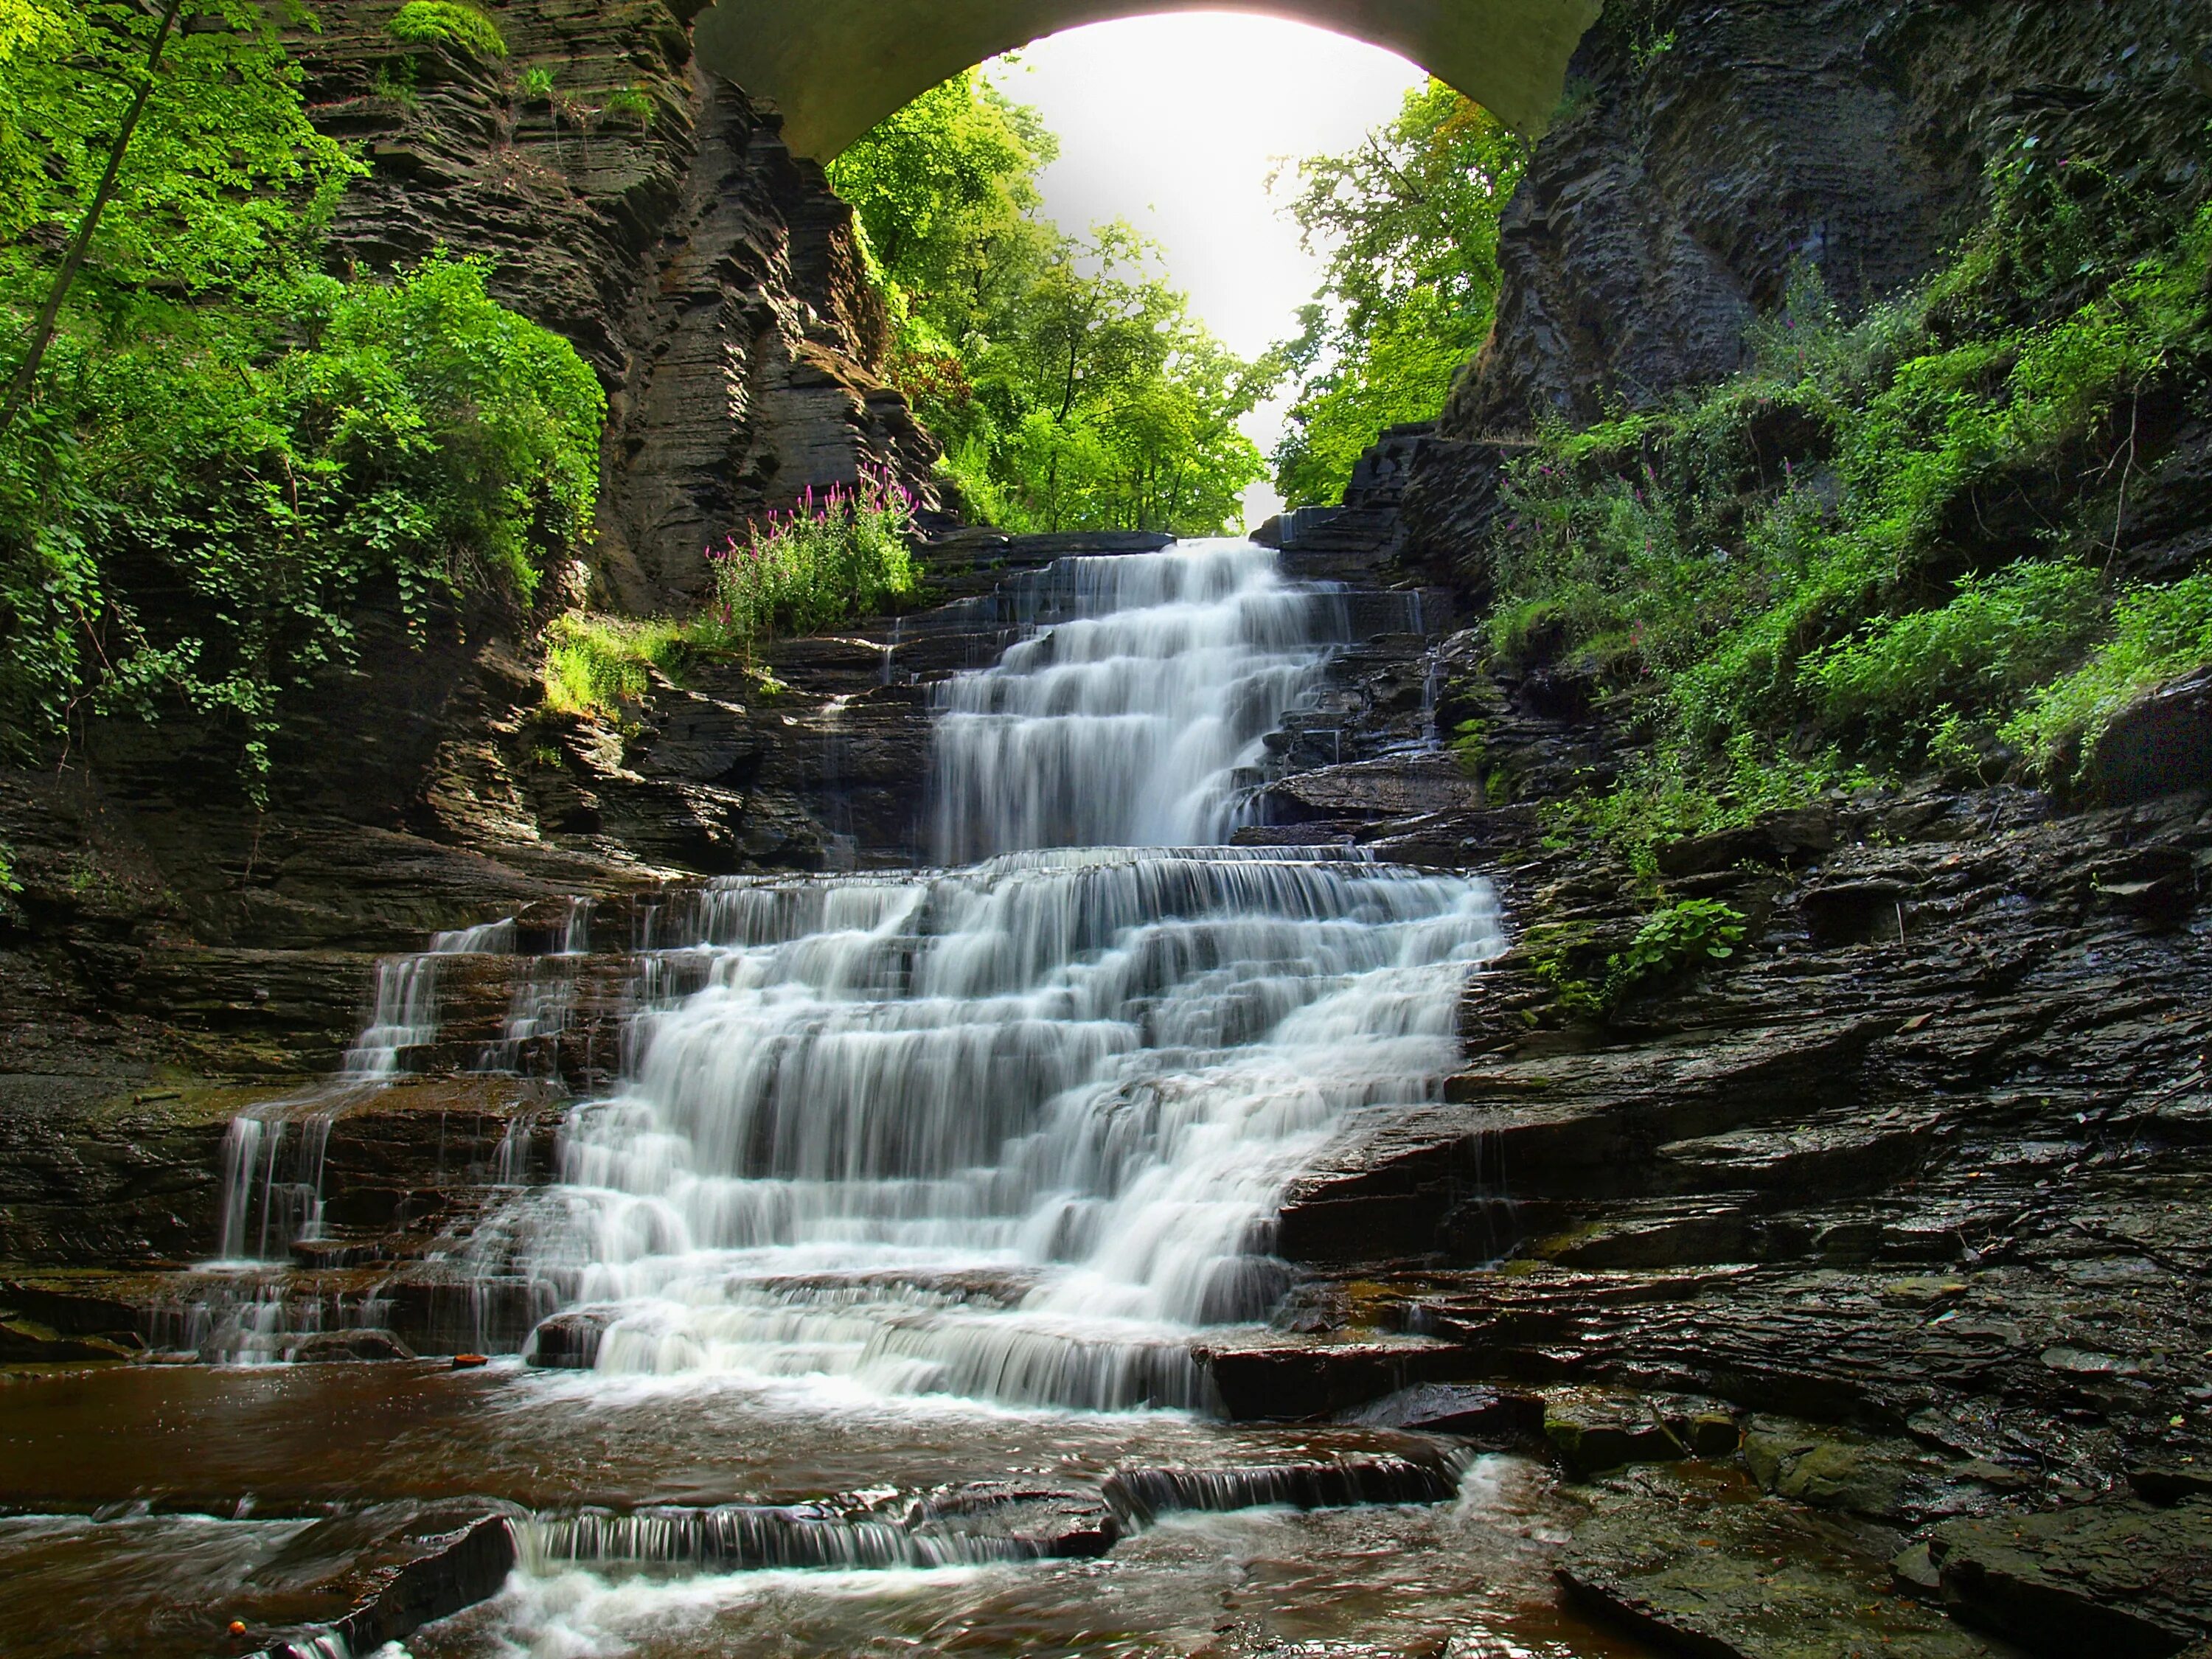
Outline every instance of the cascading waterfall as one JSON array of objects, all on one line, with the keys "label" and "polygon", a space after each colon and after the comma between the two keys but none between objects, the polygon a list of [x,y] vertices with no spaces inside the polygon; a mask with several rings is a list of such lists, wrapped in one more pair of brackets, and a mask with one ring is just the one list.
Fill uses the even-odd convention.
[{"label": "cascading waterfall", "polygon": [[1243,774],[1264,757],[1263,739],[1317,689],[1330,644],[1343,636],[1342,611],[1334,594],[1285,582],[1275,554],[1248,544],[1205,544],[1161,556],[1066,560],[1020,594],[1016,616],[1034,629],[993,668],[949,681],[937,698],[935,835],[938,854],[947,865],[1042,847],[1212,845],[1227,839],[1243,812]]},{"label": "cascading waterfall", "polygon": [[1286,1282],[1268,1237],[1281,1188],[1352,1112],[1431,1098],[1456,1060],[1456,1004],[1468,973],[1503,945],[1492,894],[1482,882],[1330,857],[1219,847],[1244,812],[1267,734],[1318,690],[1343,614],[1336,595],[1285,583],[1272,554],[1246,544],[1201,544],[1149,556],[1066,560],[1022,596],[1036,623],[998,664],[942,688],[934,762],[940,842],[948,859],[987,860],[931,876],[732,878],[654,921],[620,1091],[575,1110],[563,1135],[563,1185],[517,1200],[477,1238],[474,1264],[485,1275],[524,1273],[597,1328],[600,1371],[712,1373],[809,1389],[830,1376],[876,1395],[951,1394],[1018,1404],[1099,1408],[1203,1406],[1206,1388],[1188,1350],[1196,1328],[1263,1317]]},{"label": "cascading waterfall", "polygon": [[[376,967],[374,1000],[368,1024],[349,1049],[338,1076],[303,1097],[261,1103],[231,1121],[223,1145],[218,1255],[221,1263],[262,1263],[283,1259],[292,1243],[319,1239],[322,1227],[324,1162],[332,1123],[346,1103],[402,1073],[408,1051],[434,1045],[439,1035],[437,984],[442,962],[457,956],[506,953],[514,946],[514,924],[502,922],[435,935],[429,951],[385,958]],[[571,930],[588,924],[580,910],[572,912]]]}]

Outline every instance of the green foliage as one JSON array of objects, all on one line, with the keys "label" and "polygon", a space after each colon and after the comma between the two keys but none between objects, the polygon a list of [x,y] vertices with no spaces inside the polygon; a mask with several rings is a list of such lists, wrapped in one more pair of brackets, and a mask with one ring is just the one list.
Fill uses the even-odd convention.
[{"label": "green foliage", "polygon": [[1728,386],[1577,432],[1552,428],[1510,478],[1504,530],[1491,549],[1495,653],[1578,679],[1643,727],[1655,757],[1607,803],[1576,808],[1576,825],[1613,836],[1647,869],[1652,838],[1697,831],[1895,766],[2004,767],[2008,743],[2045,767],[2126,696],[2196,657],[2190,585],[2122,599],[2110,575],[2142,409],[2201,405],[2212,371],[2212,207],[2143,204],[2087,163],[2047,164],[2029,143],[1996,171],[1992,217],[1928,289],[1847,322],[1809,270],[1752,337],[1756,367]]},{"label": "green foliage", "polygon": [[725,645],[750,645],[779,633],[805,633],[824,628],[852,615],[882,610],[914,593],[916,583],[909,550],[914,532],[913,502],[902,487],[888,477],[867,478],[851,489],[838,487],[818,497],[811,491],[792,510],[710,552],[714,592],[702,626]]},{"label": "green foliage", "polygon": [[[286,692],[356,652],[354,617],[364,599],[396,593],[418,639],[435,604],[495,590],[521,600],[589,534],[603,404],[596,381],[568,346],[490,301],[482,266],[434,259],[393,283],[325,276],[317,247],[331,205],[359,166],[309,125],[270,10],[225,0],[198,9],[169,44],[29,405],[0,441],[0,750],[27,756],[88,711],[156,717],[189,708],[236,736],[248,790],[258,792]],[[58,250],[83,216],[157,24],[143,8],[100,0],[9,0],[0,20],[0,337],[19,345],[52,283]],[[454,5],[406,7],[401,33],[422,21],[488,20]]]},{"label": "green foliage", "polygon": [[1591,977],[1578,960],[1589,953],[1569,945],[1554,947],[1537,957],[1533,970],[1556,990],[1561,1005],[1574,1012],[1607,1018],[1637,993],[1732,957],[1748,933],[1747,918],[1721,900],[1700,899],[1678,902],[1649,915],[1626,949],[1607,956],[1601,975]]},{"label": "green foliage", "polygon": [[2049,685],[2006,725],[2002,737],[2051,772],[2062,774],[2065,756],[2077,751],[2086,757],[2113,718],[2139,696],[2161,683],[2212,664],[2212,572],[2201,572],[2170,586],[2138,588],[2121,599],[2112,620],[2111,636],[2079,669]]},{"label": "green foliage", "polygon": [[1211,535],[1239,520],[1243,489],[1265,474],[1264,462],[1237,423],[1273,387],[1277,365],[1243,363],[1198,325],[1158,270],[1156,252],[1125,226],[1101,227],[1079,241],[1039,219],[1036,175],[1055,149],[1035,112],[1012,103],[973,72],[942,85],[870,133],[832,165],[832,184],[857,209],[898,330],[893,375],[947,450],[946,471],[975,515],[1014,530],[1139,529]]},{"label": "green foliage", "polygon": [[374,590],[394,591],[418,637],[434,605],[490,589],[527,600],[544,571],[573,555],[590,530],[603,400],[595,379],[566,343],[499,307],[485,295],[481,264],[434,260],[392,284],[303,276],[254,306],[164,307],[149,300],[112,319],[81,319],[58,338],[40,400],[0,447],[0,732],[19,753],[58,732],[78,708],[155,716],[180,705],[235,725],[251,777],[258,776],[284,691],[355,651],[352,613]]},{"label": "green foliage", "polygon": [[295,386],[301,426],[324,465],[343,467],[348,492],[359,503],[333,529],[414,580],[426,575],[451,596],[477,582],[504,583],[525,600],[534,597],[540,572],[561,552],[582,545],[592,528],[605,403],[596,379],[568,343],[501,307],[485,290],[489,261],[433,258],[396,283],[353,283],[335,295],[317,350],[293,354],[278,365]]},{"label": "green foliage", "polygon": [[1289,207],[1310,250],[1331,250],[1325,288],[1304,313],[1303,334],[1284,351],[1302,381],[1287,435],[1275,457],[1278,487],[1292,507],[1339,501],[1358,456],[1390,427],[1432,418],[1441,410],[1457,374],[1488,337],[1497,301],[1498,222],[1524,171],[1528,147],[1485,112],[1440,82],[1409,93],[1401,114],[1360,148],[1342,155],[1310,157],[1297,167],[1298,191]]},{"label": "green foliage", "polygon": [[633,620],[571,611],[556,617],[544,632],[543,673],[545,707],[554,713],[617,721],[647,696],[655,672],[673,678],[690,653],[690,643],[683,625],[665,620]]},{"label": "green foliage", "polygon": [[636,87],[617,89],[609,94],[603,107],[604,115],[635,124],[641,128],[650,127],[655,117],[656,107],[649,94]]},{"label": "green foliage", "polygon": [[526,69],[518,78],[516,84],[517,96],[525,103],[550,102],[553,95],[556,82],[556,71],[542,65]]},{"label": "green foliage", "polygon": [[[185,295],[248,287],[293,267],[356,164],[307,122],[298,93],[299,70],[283,53],[271,14],[244,0],[220,0],[171,37],[80,281],[82,308],[127,303],[131,292],[149,286]],[[43,297],[57,246],[75,231],[109,161],[114,137],[141,80],[159,14],[121,0],[9,0],[0,54],[0,297],[15,314],[0,320],[0,354],[13,363],[19,318]]]},{"label": "green foliage", "polygon": [[1449,747],[1461,772],[1468,778],[1480,780],[1486,766],[1489,729],[1486,722],[1477,719],[1461,721],[1455,729]]},{"label": "green foliage", "polygon": [[451,46],[480,60],[489,61],[506,58],[509,46],[495,21],[481,10],[454,0],[408,0],[386,24],[391,36],[405,44],[422,46]]},{"label": "green foliage", "polygon": [[685,621],[627,619],[572,611],[555,618],[544,635],[544,706],[551,712],[620,723],[647,697],[656,675],[675,680],[700,659],[742,658],[776,635],[816,631],[858,613],[881,611],[914,595],[917,586],[910,550],[915,530],[909,493],[890,477],[872,477],[817,495],[811,491],[796,507],[709,551],[714,592],[700,614]]},{"label": "green foliage", "polygon": [[2002,704],[2040,684],[2078,659],[2105,622],[2106,603],[2097,572],[2077,564],[2030,560],[1990,577],[1963,576],[1948,605],[1876,619],[1850,638],[1811,654],[1800,665],[1799,679],[1832,723],[1841,729],[1894,731],[1895,724],[1925,718],[1931,706],[1954,714],[1959,708]]}]

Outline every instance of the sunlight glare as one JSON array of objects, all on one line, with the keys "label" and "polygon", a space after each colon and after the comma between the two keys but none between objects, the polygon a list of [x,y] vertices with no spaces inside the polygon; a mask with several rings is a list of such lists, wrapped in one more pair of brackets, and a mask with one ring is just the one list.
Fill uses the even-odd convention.
[{"label": "sunlight glare", "polygon": [[[1279,159],[1347,149],[1396,113],[1406,91],[1424,82],[1424,72],[1395,54],[1298,23],[1234,14],[1201,13],[1103,23],[1057,35],[988,67],[993,80],[1012,98],[1037,106],[1062,142],[1062,157],[1042,179],[1048,215],[1074,234],[1101,222],[1124,218],[1164,246],[1170,280],[1190,294],[1194,312],[1233,349],[1249,357],[1295,332],[1297,312],[1320,284],[1322,263],[1300,248],[1298,232],[1267,194],[1267,182]],[[1284,432],[1284,404],[1257,410],[1244,426],[1270,453]],[[1254,524],[1280,503],[1264,485],[1247,502]]]}]

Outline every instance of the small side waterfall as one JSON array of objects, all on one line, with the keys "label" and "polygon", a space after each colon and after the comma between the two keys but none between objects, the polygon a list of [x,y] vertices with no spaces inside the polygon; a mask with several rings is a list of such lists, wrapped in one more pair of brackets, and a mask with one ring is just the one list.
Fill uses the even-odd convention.
[{"label": "small side waterfall", "polygon": [[306,1096],[258,1105],[233,1120],[226,1133],[222,1155],[218,1257],[224,1263],[254,1264],[283,1261],[291,1244],[322,1237],[324,1164],[332,1124],[344,1105],[404,1071],[408,1051],[431,1047],[439,1038],[437,981],[444,961],[458,956],[505,953],[514,948],[514,924],[502,922],[434,936],[429,951],[382,959],[376,965],[374,997],[368,1021],[347,1053],[338,1076]]}]

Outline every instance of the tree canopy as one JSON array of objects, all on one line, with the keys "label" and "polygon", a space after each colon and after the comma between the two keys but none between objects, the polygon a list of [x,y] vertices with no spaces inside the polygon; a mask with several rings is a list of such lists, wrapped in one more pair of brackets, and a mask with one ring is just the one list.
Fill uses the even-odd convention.
[{"label": "tree canopy", "polygon": [[1340,498],[1358,455],[1390,426],[1432,418],[1442,408],[1456,375],[1487,338],[1498,286],[1498,225],[1526,167],[1527,144],[1453,89],[1435,81],[1409,93],[1399,117],[1350,153],[1311,157],[1298,164],[1290,209],[1310,251],[1328,251],[1327,280],[1285,354],[1301,380],[1286,438],[1275,454],[1278,487],[1291,506],[1331,503]]},{"label": "tree canopy", "polygon": [[1079,238],[1042,219],[1036,178],[1057,147],[1039,117],[973,72],[945,83],[870,133],[831,167],[832,184],[859,211],[898,326],[895,377],[947,449],[947,470],[976,515],[1012,530],[1143,529],[1209,535],[1238,522],[1243,490],[1266,474],[1264,458],[1237,426],[1279,378],[1277,362],[1245,363],[1207,331],[1164,276],[1157,251],[1126,225],[1098,226]]},{"label": "tree canopy", "polygon": [[108,0],[0,0],[0,374],[25,389],[0,440],[0,752],[27,755],[91,711],[159,718],[187,708],[236,736],[248,788],[258,790],[284,696],[324,665],[351,658],[358,605],[376,589],[396,597],[418,638],[435,603],[478,590],[529,598],[544,572],[581,544],[592,517],[605,398],[595,379],[568,343],[495,303],[481,263],[434,259],[394,282],[328,276],[318,250],[329,213],[358,164],[310,125],[269,10],[240,0],[161,11]]}]

